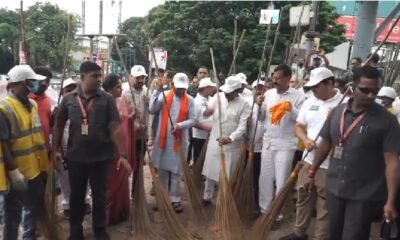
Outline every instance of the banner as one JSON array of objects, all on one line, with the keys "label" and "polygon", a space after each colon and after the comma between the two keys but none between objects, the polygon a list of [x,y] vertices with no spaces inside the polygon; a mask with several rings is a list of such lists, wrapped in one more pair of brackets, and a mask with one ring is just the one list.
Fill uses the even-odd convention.
[{"label": "banner", "polygon": [[[339,24],[344,24],[346,28],[345,36],[347,39],[351,39],[354,40],[354,38],[356,30],[356,17],[354,16],[341,16],[335,21]],[[393,30],[386,41],[396,43],[400,41],[400,20],[393,29]],[[387,24],[387,25],[381,32],[378,36],[376,40],[377,41],[383,41],[383,40],[390,30],[396,19],[392,19],[390,23]],[[376,29],[384,20],[384,18],[376,18]]]},{"label": "banner", "polygon": [[[166,50],[162,48],[153,48],[156,61],[158,68],[164,69],[165,70],[167,66],[167,63],[168,55]],[[152,54],[150,51],[149,56],[149,60],[151,63],[151,67],[155,69],[155,63],[153,59],[152,58]]]},{"label": "banner", "polygon": [[261,9],[260,19],[259,20],[259,24],[270,24],[272,17],[272,24],[277,24],[279,20],[280,9]]}]

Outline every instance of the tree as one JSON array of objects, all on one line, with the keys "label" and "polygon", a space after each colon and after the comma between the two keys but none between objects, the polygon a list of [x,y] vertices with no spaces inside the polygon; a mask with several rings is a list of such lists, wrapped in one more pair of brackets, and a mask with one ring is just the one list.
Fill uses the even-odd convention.
[{"label": "tree", "polygon": [[[227,74],[233,57],[232,49],[234,34],[234,19],[237,18],[238,28],[238,40],[242,29],[247,30],[237,58],[237,72],[243,72],[253,81],[257,76],[267,27],[259,25],[260,10],[267,8],[268,3],[255,1],[251,2],[227,1],[204,1],[200,2],[167,2],[152,9],[146,17],[148,21],[148,33],[155,46],[163,47],[168,50],[168,67],[194,74],[198,66],[203,65],[211,67],[209,48],[213,48],[216,62],[217,71]],[[335,20],[337,16],[332,6],[327,2],[321,2],[316,31],[321,32],[321,45],[325,52],[330,52],[337,45],[344,41],[344,27],[336,24]],[[281,29],[272,63],[279,64],[285,60],[287,49],[291,45],[294,29],[289,26],[289,8],[300,4],[302,2],[283,2],[275,1],[275,8],[283,10]],[[122,32],[127,34],[134,29],[144,29],[142,21],[134,25],[125,22]],[[271,32],[267,46],[267,57],[271,51],[276,25],[271,27]],[[303,28],[301,32],[305,32],[308,28]],[[136,39],[141,35],[135,34]],[[267,66],[265,61],[262,66]],[[134,41],[133,36],[129,37]]]},{"label": "tree", "polygon": [[[39,2],[29,8],[25,14],[26,18],[25,22],[26,36],[28,44],[30,61],[31,65],[46,65],[57,71],[62,71],[66,37],[68,21],[68,13],[60,9],[57,5],[53,5],[47,2],[43,4]],[[71,25],[71,40],[74,39],[74,35],[76,34],[78,26],[78,21],[76,16],[73,15]],[[70,49],[75,47],[74,42],[70,41]],[[71,58],[68,56],[68,62],[71,63]]]},{"label": "tree", "polygon": [[[63,66],[63,60],[64,56],[68,17],[68,13],[62,10],[56,5],[45,3],[37,3],[29,8],[24,13],[24,25],[26,40],[29,54],[28,64],[36,66],[48,66],[55,71],[61,71]],[[5,53],[12,54],[13,58],[7,57],[0,58],[0,62],[2,66],[12,66],[18,62],[19,50],[19,41],[21,41],[21,35],[20,16],[19,12],[4,9],[0,9],[0,41],[2,54]],[[72,50],[77,46],[73,40],[77,30],[79,22],[77,16],[72,17],[70,44]],[[1,73],[8,72],[9,67],[1,67]],[[67,63],[71,62],[70,56]]]}]

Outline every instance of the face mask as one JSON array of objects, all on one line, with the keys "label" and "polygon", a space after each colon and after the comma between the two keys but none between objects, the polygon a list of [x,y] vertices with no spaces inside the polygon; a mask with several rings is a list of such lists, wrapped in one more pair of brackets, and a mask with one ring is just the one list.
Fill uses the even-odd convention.
[{"label": "face mask", "polygon": [[29,92],[36,93],[37,93],[39,89],[39,85],[40,86],[38,81],[31,81],[32,85],[33,86],[30,86],[26,84],[25,85],[29,91]]},{"label": "face mask", "polygon": [[381,99],[376,98],[375,101],[377,103],[382,106],[384,105],[383,102],[383,100]]},{"label": "face mask", "polygon": [[303,67],[304,64],[303,63],[299,63],[298,65],[299,67]]}]

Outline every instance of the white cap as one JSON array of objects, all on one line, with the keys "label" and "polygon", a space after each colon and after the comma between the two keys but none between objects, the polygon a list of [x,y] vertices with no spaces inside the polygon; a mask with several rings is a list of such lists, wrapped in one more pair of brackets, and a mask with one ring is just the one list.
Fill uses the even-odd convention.
[{"label": "white cap", "polygon": [[248,84],[246,80],[247,80],[247,78],[245,74],[243,73],[239,73],[235,75],[239,80],[240,80],[241,84],[246,84],[246,85]]},{"label": "white cap", "polygon": [[63,84],[63,87],[61,88],[65,88],[73,84],[77,84],[77,81],[73,80],[75,79],[69,78],[65,80]]},{"label": "white cap", "polygon": [[131,69],[131,74],[133,77],[146,76],[147,78],[148,74],[147,76],[145,68],[141,65],[134,65]]},{"label": "white cap", "polygon": [[28,79],[31,79],[39,81],[47,79],[46,78],[46,77],[35,73],[33,69],[28,65],[16,65],[8,72],[9,82],[11,83],[16,82],[20,82],[24,81]]},{"label": "white cap", "polygon": [[311,87],[315,86],[324,80],[328,79],[329,78],[334,77],[334,74],[328,68],[324,67],[320,67],[311,71],[310,76],[310,80],[303,86],[307,87]]},{"label": "white cap", "polygon": [[252,84],[252,88],[254,88],[258,85],[263,85],[264,86],[265,85],[265,81],[259,80],[260,81],[255,80]]},{"label": "white cap", "polygon": [[225,93],[230,93],[236,90],[241,88],[242,87],[242,83],[241,82],[238,78],[234,76],[230,76],[225,80],[225,84],[219,88],[219,89]]},{"label": "white cap", "polygon": [[397,94],[394,88],[385,86],[383,86],[378,93],[377,97],[387,97],[393,99],[395,99],[397,96]]},{"label": "white cap", "polygon": [[188,76],[184,73],[176,73],[173,78],[173,83],[175,88],[181,88],[188,89],[189,85],[189,80]]},{"label": "white cap", "polygon": [[200,80],[198,88],[203,88],[211,86],[211,87],[215,87],[217,86],[216,83],[212,82],[210,78],[206,77],[208,78],[204,78]]}]

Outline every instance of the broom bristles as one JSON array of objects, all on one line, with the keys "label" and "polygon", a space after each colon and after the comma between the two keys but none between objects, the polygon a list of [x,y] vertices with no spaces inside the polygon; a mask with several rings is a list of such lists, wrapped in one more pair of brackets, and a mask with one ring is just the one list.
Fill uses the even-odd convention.
[{"label": "broom bristles", "polygon": [[228,179],[225,166],[225,158],[222,152],[220,162],[221,166],[220,175],[220,184],[217,198],[216,211],[216,215],[217,225],[221,228],[223,240],[241,240],[245,239],[245,237],[237,208],[234,201]]},{"label": "broom bristles", "polygon": [[284,185],[278,193],[273,201],[270,206],[268,210],[267,214],[262,215],[255,223],[252,229],[251,234],[251,239],[257,240],[261,240],[266,239],[277,217],[280,213],[287,199],[287,197],[291,192],[296,183],[299,172],[303,165],[303,162],[298,162],[295,168]]},{"label": "broom bristles", "polygon": [[59,228],[57,216],[57,197],[55,193],[54,174],[54,170],[52,169],[47,172],[48,174],[45,189],[44,204],[42,217],[40,217],[39,225],[42,232],[44,236],[48,239],[57,240],[62,239],[59,232]]},{"label": "broom bristles", "polygon": [[182,147],[179,152],[180,154],[180,159],[182,166],[183,173],[185,184],[189,197],[192,208],[193,209],[194,217],[195,222],[200,223],[205,223],[208,219],[201,202],[200,194],[197,187],[196,186],[190,171],[190,169],[183,152],[183,151]]},{"label": "broom bristles", "polygon": [[236,164],[234,167],[234,170],[232,175],[230,176],[229,180],[229,184],[233,192],[235,192],[235,189],[238,188],[242,180],[245,167],[245,163],[246,145],[244,144],[243,143],[240,154],[238,157],[238,161],[237,159]]},{"label": "broom bristles", "polygon": [[191,239],[189,234],[178,219],[176,212],[172,208],[171,204],[164,189],[163,188],[159,179],[157,175],[152,175],[154,184],[154,188],[158,209],[158,210],[162,217],[164,226],[165,226],[165,230],[169,236],[173,239],[182,240],[186,240]]},{"label": "broom bristles", "polygon": [[203,178],[202,173],[204,165],[206,152],[207,147],[208,143],[208,139],[204,144],[202,148],[198,158],[194,164],[193,169],[193,180],[195,185],[200,191],[202,190],[202,186]]},{"label": "broom bristles", "polygon": [[148,206],[145,195],[144,183],[143,168],[143,162],[139,160],[139,164],[135,184],[135,188],[133,194],[133,210],[132,208],[133,213],[132,220],[133,224],[132,228],[134,232],[130,235],[133,235],[140,239],[150,240],[155,239],[161,239],[154,229],[151,223],[150,213],[148,210]]},{"label": "broom bristles", "polygon": [[238,207],[239,213],[242,218],[247,223],[249,223],[253,216],[255,212],[256,206],[255,207],[254,192],[253,178],[254,174],[254,153],[250,151],[248,157],[244,174],[243,179],[237,192],[233,193]]}]

